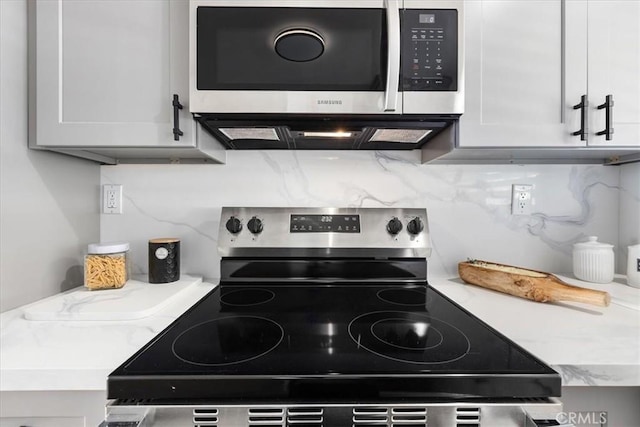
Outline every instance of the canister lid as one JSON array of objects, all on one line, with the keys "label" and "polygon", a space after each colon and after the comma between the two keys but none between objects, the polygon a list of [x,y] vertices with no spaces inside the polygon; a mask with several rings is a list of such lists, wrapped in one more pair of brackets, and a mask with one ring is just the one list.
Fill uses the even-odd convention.
[{"label": "canister lid", "polygon": [[575,243],[574,246],[575,249],[609,249],[614,247],[614,245],[603,243],[597,241],[597,236],[588,236],[587,241],[583,242]]},{"label": "canister lid", "polygon": [[124,252],[128,251],[130,248],[130,244],[127,242],[108,242],[104,243],[93,243],[88,245],[88,254],[106,254]]},{"label": "canister lid", "polygon": [[180,241],[178,238],[168,237],[164,237],[166,238],[157,238],[151,239],[150,238],[149,243],[156,244],[173,243],[176,243]]}]

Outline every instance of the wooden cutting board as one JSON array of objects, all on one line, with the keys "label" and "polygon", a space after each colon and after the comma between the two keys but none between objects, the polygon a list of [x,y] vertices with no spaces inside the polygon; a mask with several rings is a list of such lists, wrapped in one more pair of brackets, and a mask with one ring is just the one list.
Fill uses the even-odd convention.
[{"label": "wooden cutting board", "polygon": [[478,260],[470,260],[458,263],[458,270],[460,278],[465,282],[501,292],[539,302],[571,301],[600,306],[608,306],[611,298],[607,292],[599,291],[570,285],[552,274],[513,266]]}]

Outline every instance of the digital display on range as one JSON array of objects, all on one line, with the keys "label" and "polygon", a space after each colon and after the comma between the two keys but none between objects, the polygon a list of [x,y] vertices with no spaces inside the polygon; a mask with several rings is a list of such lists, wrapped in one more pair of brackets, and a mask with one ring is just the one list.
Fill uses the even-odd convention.
[{"label": "digital display on range", "polygon": [[349,215],[302,215],[292,214],[290,224],[290,232],[294,233],[303,232],[318,232],[341,233],[360,233],[360,216],[355,214]]}]

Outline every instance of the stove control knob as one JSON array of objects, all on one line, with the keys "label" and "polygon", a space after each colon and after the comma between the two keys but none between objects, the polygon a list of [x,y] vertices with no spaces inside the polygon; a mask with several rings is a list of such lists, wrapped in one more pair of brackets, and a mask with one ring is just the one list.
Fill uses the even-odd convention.
[{"label": "stove control knob", "polygon": [[402,230],[403,226],[400,220],[396,217],[393,217],[387,224],[387,230],[390,234],[395,235],[399,233]]},{"label": "stove control knob", "polygon": [[226,223],[226,228],[230,233],[235,234],[239,233],[242,229],[242,225],[240,220],[234,216],[231,216],[227,222]]},{"label": "stove control knob", "polygon": [[263,230],[263,225],[261,220],[255,216],[254,216],[247,222],[247,227],[252,234],[258,234],[262,232]]},{"label": "stove control knob", "polygon": [[416,217],[410,221],[407,226],[407,229],[409,233],[413,235],[417,235],[418,234],[424,230],[424,225],[420,218]]}]

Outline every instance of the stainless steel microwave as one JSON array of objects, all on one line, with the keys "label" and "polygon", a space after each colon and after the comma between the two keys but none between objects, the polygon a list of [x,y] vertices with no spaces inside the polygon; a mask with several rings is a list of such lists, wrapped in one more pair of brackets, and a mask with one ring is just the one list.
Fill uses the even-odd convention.
[{"label": "stainless steel microwave", "polygon": [[277,114],[332,115],[458,115],[463,113],[464,102],[463,21],[463,0],[350,0],[190,0],[190,112],[200,114]]}]

